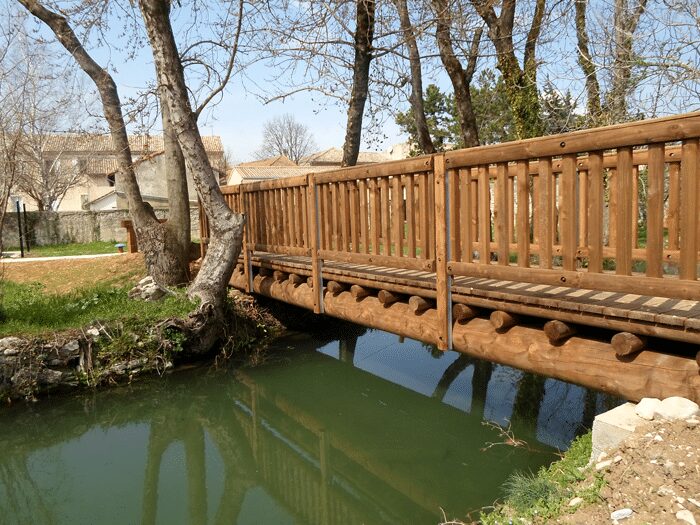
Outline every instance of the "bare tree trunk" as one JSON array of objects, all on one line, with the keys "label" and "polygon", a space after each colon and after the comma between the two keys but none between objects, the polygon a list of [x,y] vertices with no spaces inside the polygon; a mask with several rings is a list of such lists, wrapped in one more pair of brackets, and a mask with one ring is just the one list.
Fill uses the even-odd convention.
[{"label": "bare tree trunk", "polygon": [[602,109],[601,104],[600,86],[597,77],[596,67],[592,59],[589,47],[589,40],[586,25],[586,14],[587,0],[575,0],[575,15],[577,42],[579,55],[578,60],[585,77],[585,82],[587,101],[587,122],[589,127],[595,127],[601,124]]},{"label": "bare tree trunk", "polygon": [[180,258],[173,248],[176,244],[172,243],[165,227],[158,222],[151,207],[143,201],[134,173],[131,152],[116,85],[110,74],[91,57],[84,48],[68,23],[65,17],[49,10],[36,0],[18,0],[29,12],[48,26],[62,45],[74,58],[83,71],[91,78],[97,88],[102,104],[105,117],[108,123],[118,165],[118,173],[127,198],[130,213],[134,221],[139,245],[144,254],[148,272],[158,282],[166,285],[183,283],[179,276]]},{"label": "bare tree trunk", "polygon": [[177,244],[175,249],[180,260],[180,274],[177,280],[181,282],[189,282],[189,255],[191,239],[191,231],[189,197],[185,162],[170,119],[170,111],[162,93],[164,89],[160,88],[161,93],[160,100],[163,128],[164,160],[166,176],[169,212],[168,219],[165,225],[167,232],[167,237]]},{"label": "bare tree trunk", "polygon": [[210,236],[208,250],[198,274],[189,289],[190,296],[201,299],[201,305],[197,313],[190,315],[188,328],[200,333],[200,344],[203,350],[207,349],[215,339],[221,336],[221,328],[216,321],[222,321],[223,307],[227,286],[240,252],[245,219],[242,215],[233,213],[227,205],[219,187],[218,182],[207,156],[189,100],[182,66],[169,19],[169,0],[141,0],[139,3],[151,46],[157,73],[158,84],[163,88],[164,98],[170,111],[170,119],[183,155],[192,176],[203,207],[210,224]]},{"label": "bare tree trunk", "polygon": [[472,42],[467,68],[463,68],[461,63],[455,54],[451,36],[452,18],[447,0],[432,0],[436,18],[436,36],[441,60],[453,85],[455,100],[458,112],[460,128],[464,147],[473,147],[479,145],[478,129],[471,98],[470,85],[476,66],[479,46],[482,30],[478,28]]},{"label": "bare tree trunk", "polygon": [[631,13],[627,0],[615,0],[614,27],[614,57],[611,86],[605,102],[605,110],[609,124],[627,121],[628,112],[627,98],[631,89],[631,79],[634,56],[633,46],[635,33],[641,16],[646,8],[647,0],[641,0],[635,9]]},{"label": "bare tree trunk", "polygon": [[422,153],[427,154],[432,154],[436,152],[428,127],[425,114],[423,95],[421,60],[420,53],[417,44],[414,30],[410,20],[407,0],[395,0],[395,4],[400,20],[400,24],[404,37],[404,41],[408,50],[411,75],[411,92],[409,100],[411,104],[413,116],[415,121],[417,138],[419,147]]},{"label": "bare tree trunk", "polygon": [[356,28],[354,38],[355,48],[353,82],[348,110],[346,133],[343,150],[342,166],[354,166],[359,156],[363,116],[366,101],[368,96],[369,76],[369,70],[372,57],[372,50],[375,20],[375,0],[357,0]]},{"label": "bare tree trunk", "polygon": [[515,131],[518,138],[528,138],[543,135],[544,127],[541,115],[538,90],[536,80],[537,66],[535,51],[545,13],[546,0],[536,0],[535,11],[528,33],[523,53],[523,67],[521,68],[516,55],[513,40],[513,31],[515,15],[516,0],[504,0],[499,15],[495,13],[493,2],[485,0],[471,0],[477,12],[487,25],[489,37],[496,50],[497,66],[502,75],[509,104],[513,113]]}]

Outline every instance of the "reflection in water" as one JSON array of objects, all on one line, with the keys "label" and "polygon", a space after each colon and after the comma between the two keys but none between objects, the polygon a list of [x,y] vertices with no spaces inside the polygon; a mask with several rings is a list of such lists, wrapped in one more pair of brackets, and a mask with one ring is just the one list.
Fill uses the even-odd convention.
[{"label": "reflection in water", "polygon": [[[513,470],[534,470],[554,458],[554,447],[565,447],[582,426],[589,426],[595,413],[613,403],[599,393],[453,353],[434,355],[412,340],[399,345],[391,334],[371,331],[364,335],[351,334],[328,344],[297,336],[281,342],[280,349],[295,347],[279,361],[249,370],[192,371],[125,389],[99,393],[87,402],[76,399],[43,402],[32,409],[17,406],[0,415],[0,523],[341,523],[434,523],[444,508],[449,516],[461,516],[498,498],[500,485]],[[482,452],[485,443],[500,441],[499,433],[481,424],[485,416],[505,424],[509,413],[517,437],[535,446],[538,452],[501,446]]]}]

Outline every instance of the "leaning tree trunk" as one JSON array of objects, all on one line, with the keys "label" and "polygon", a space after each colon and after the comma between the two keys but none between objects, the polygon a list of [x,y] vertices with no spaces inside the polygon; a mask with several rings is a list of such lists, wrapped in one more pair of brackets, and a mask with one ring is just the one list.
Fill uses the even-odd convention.
[{"label": "leaning tree trunk", "polygon": [[222,335],[223,323],[223,308],[227,286],[240,253],[245,219],[243,215],[233,213],[226,203],[206,153],[190,103],[183,70],[169,18],[169,0],[140,0],[139,4],[152,50],[157,74],[158,85],[163,89],[164,97],[170,112],[170,119],[183,155],[194,181],[201,203],[210,225],[210,235],[208,249],[198,274],[190,286],[189,295],[201,301],[200,307],[179,327],[188,332],[191,343],[197,344],[193,351],[207,352]]},{"label": "leaning tree trunk", "polygon": [[48,9],[36,0],[18,0],[32,15],[46,24],[53,32],[58,40],[73,57],[81,68],[91,79],[97,88],[108,124],[118,166],[118,176],[127,198],[130,213],[134,221],[139,246],[144,255],[148,272],[158,283],[166,285],[183,283],[179,271],[181,263],[179,253],[175,249],[165,226],[160,224],[150,206],[143,201],[133,169],[133,163],[120,101],[116,85],[111,75],[90,56],[80,42],[65,17]]},{"label": "leaning tree trunk", "polygon": [[375,20],[375,0],[357,0],[356,26],[354,40],[354,46],[355,54],[354,58],[353,81],[348,111],[346,134],[344,144],[342,166],[354,166],[357,162],[360,146],[363,116],[369,88],[369,71],[372,58],[372,50]]},{"label": "leaning tree trunk", "polygon": [[436,150],[431,137],[426,119],[423,96],[422,77],[421,58],[415,35],[414,29],[410,19],[407,0],[394,0],[397,11],[399,15],[401,28],[404,36],[404,41],[408,50],[411,75],[411,92],[409,100],[412,110],[416,128],[416,134],[419,147],[422,153],[427,154],[435,154]]},{"label": "leaning tree trunk", "polygon": [[164,164],[166,175],[169,215],[165,224],[166,234],[166,242],[173,243],[172,249],[179,258],[179,275],[173,279],[183,283],[189,281],[189,256],[191,240],[191,229],[189,199],[189,195],[185,162],[174,130],[170,120],[170,112],[167,104],[164,99],[164,90],[160,88],[160,100],[163,128]]}]

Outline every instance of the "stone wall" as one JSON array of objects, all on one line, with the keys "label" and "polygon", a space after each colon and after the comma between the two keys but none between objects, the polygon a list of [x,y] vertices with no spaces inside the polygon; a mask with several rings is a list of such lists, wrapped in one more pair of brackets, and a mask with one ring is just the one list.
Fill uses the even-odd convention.
[{"label": "stone wall", "polygon": [[[122,220],[131,219],[127,210],[112,210],[110,211],[50,212],[27,212],[27,223],[30,241],[31,245],[47,245],[69,243],[84,243],[98,241],[109,241],[126,242],[126,231],[121,225]],[[2,229],[3,246],[7,248],[19,245],[17,218],[17,213],[7,213]],[[196,241],[199,237],[199,215],[197,209],[192,209],[191,217],[192,238]],[[160,218],[165,218],[168,210],[156,209],[156,215]]]}]

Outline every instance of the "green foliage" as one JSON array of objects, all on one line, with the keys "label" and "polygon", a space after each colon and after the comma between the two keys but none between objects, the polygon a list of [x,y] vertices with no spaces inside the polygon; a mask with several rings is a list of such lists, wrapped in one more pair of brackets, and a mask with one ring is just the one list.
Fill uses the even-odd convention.
[{"label": "green foliage", "polygon": [[[97,241],[89,243],[75,243],[40,246],[32,246],[29,252],[24,255],[35,257],[46,257],[61,256],[82,255],[101,254],[116,253],[115,241]],[[18,246],[13,248],[8,248],[9,251],[20,251]]]},{"label": "green foliage", "polygon": [[148,302],[132,300],[127,297],[130,286],[122,285],[115,287],[104,284],[87,288],[66,294],[45,294],[40,283],[19,284],[10,281],[0,282],[0,291],[4,296],[5,321],[0,327],[0,336],[11,335],[37,335],[64,329],[79,328],[96,320],[106,322],[118,320],[138,319],[146,323],[172,316],[181,316],[193,309],[194,304],[186,298],[184,291],[177,291],[157,302]]},{"label": "green foliage", "polygon": [[[543,522],[576,509],[568,507],[568,502],[575,497],[582,497],[584,505],[598,500],[600,491],[604,484],[602,476],[598,474],[593,474],[586,467],[591,453],[592,441],[590,432],[575,439],[568,450],[561,459],[548,467],[540,469],[536,475],[516,472],[505,482],[503,487],[506,497],[504,503],[488,514],[483,513],[480,517],[481,522],[485,525],[520,521],[530,522],[534,520]],[[593,480],[589,484],[582,483],[587,479]]]},{"label": "green foliage", "polygon": [[[480,143],[483,145],[507,142],[517,139],[514,116],[503,79],[492,70],[482,70],[470,87],[473,107],[477,123]],[[438,86],[432,84],[427,87],[424,96],[424,105],[429,131],[436,149],[442,151],[463,147],[456,107],[453,94],[442,92]],[[548,80],[539,96],[539,104],[534,104],[539,108],[540,114],[535,120],[542,122],[545,134],[563,133],[584,127],[585,120],[583,116],[575,114],[576,104],[570,92],[562,94]],[[410,107],[406,112],[398,112],[395,116],[396,123],[408,137],[412,156],[424,153],[419,148],[413,111]]]}]

